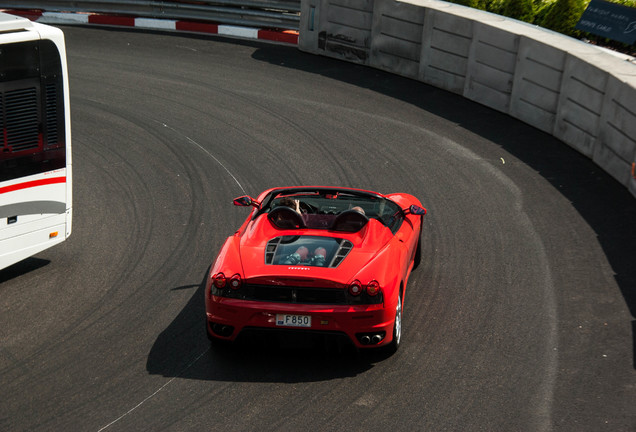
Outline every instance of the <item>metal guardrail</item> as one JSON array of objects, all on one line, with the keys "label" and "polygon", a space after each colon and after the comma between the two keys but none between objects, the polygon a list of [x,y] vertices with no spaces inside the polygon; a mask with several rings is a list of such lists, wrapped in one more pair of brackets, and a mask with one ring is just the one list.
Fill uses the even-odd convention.
[{"label": "metal guardrail", "polygon": [[50,0],[31,1],[27,0],[4,1],[0,0],[0,8],[15,9],[35,9],[50,12],[87,12],[161,19],[187,20],[244,26],[293,30],[299,30],[300,6],[300,0],[229,0],[207,1],[154,1],[132,0],[82,0],[78,1]]}]

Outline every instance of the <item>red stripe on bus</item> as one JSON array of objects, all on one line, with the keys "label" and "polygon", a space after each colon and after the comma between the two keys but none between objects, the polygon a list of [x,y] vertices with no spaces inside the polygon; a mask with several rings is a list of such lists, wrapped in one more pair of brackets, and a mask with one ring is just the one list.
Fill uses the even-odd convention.
[{"label": "red stripe on bus", "polygon": [[0,194],[35,187],[53,184],[66,183],[66,177],[52,177],[54,178],[49,178],[20,183],[4,187],[0,187]]}]

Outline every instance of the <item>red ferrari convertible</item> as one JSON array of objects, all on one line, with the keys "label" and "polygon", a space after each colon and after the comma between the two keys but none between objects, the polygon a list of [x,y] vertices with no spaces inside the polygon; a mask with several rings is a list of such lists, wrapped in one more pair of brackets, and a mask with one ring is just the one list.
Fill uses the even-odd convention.
[{"label": "red ferrari convertible", "polygon": [[256,199],[244,196],[235,199],[233,204],[251,208],[251,213],[236,233],[226,240],[207,277],[205,295],[207,335],[213,341],[223,340],[234,341],[239,335],[265,331],[293,332],[309,337],[316,334],[345,336],[358,348],[385,347],[394,352],[399,347],[402,333],[402,314],[408,278],[421,259],[421,244],[422,219],[426,211],[414,196],[402,193],[384,195],[375,192],[341,187],[286,187],[266,190]]}]

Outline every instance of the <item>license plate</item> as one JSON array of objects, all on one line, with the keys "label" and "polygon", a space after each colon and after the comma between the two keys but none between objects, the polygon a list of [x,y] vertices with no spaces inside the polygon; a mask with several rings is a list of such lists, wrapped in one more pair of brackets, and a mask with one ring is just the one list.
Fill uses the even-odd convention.
[{"label": "license plate", "polygon": [[276,314],[276,326],[299,327],[311,327],[311,316],[303,315],[280,314]]}]

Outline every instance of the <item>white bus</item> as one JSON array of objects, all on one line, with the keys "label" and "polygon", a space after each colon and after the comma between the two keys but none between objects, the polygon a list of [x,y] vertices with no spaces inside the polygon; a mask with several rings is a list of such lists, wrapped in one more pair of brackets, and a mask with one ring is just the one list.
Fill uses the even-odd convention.
[{"label": "white bus", "polygon": [[64,35],[61,30],[4,13],[0,13],[0,121],[2,125],[2,135],[0,139],[0,270],[63,241],[71,234],[72,210],[71,138],[70,125],[69,93]]}]

